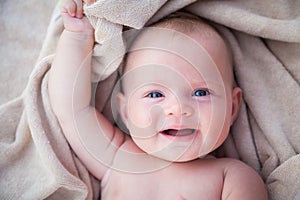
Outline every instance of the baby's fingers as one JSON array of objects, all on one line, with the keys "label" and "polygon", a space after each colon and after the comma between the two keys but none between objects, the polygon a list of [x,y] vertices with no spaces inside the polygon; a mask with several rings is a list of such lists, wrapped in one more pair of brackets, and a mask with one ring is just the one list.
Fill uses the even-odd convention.
[{"label": "baby's fingers", "polygon": [[66,13],[71,16],[74,17],[75,17],[76,13],[76,5],[74,1],[72,0],[64,0],[63,2],[62,0],[61,7],[61,11],[62,13]]},{"label": "baby's fingers", "polygon": [[82,18],[83,16],[83,4],[82,0],[62,0],[62,12],[67,13],[71,16],[74,17],[78,18]]},{"label": "baby's fingers", "polygon": [[76,17],[78,18],[82,18],[83,16],[83,4],[82,0],[73,0],[76,5]]}]

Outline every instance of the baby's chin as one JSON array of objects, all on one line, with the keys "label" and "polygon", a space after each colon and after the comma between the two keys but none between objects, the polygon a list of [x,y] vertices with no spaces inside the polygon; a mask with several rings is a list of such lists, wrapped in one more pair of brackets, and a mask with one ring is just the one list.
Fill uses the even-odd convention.
[{"label": "baby's chin", "polygon": [[195,160],[205,156],[206,154],[210,152],[209,149],[205,148],[200,144],[198,140],[193,140],[193,142],[188,141],[186,142],[178,141],[180,142],[165,142],[165,140],[164,139],[162,143],[159,143],[159,140],[154,140],[150,141],[137,139],[138,138],[133,138],[134,141],[137,146],[145,153],[159,159],[169,162],[187,162]]},{"label": "baby's chin", "polygon": [[156,157],[157,158],[170,162],[187,162],[192,161],[197,159],[202,158],[206,156],[206,154],[200,155],[202,154],[196,153],[192,154],[184,153],[181,155],[175,155],[169,152],[158,152],[154,153],[151,153],[151,155]]}]

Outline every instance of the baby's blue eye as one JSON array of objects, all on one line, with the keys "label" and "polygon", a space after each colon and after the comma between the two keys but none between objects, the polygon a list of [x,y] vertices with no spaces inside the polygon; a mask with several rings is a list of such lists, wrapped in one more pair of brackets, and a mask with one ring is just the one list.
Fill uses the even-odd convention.
[{"label": "baby's blue eye", "polygon": [[210,92],[207,90],[201,89],[199,89],[195,91],[193,96],[205,96],[210,95]]},{"label": "baby's blue eye", "polygon": [[152,98],[159,98],[164,97],[162,96],[164,95],[159,92],[152,92],[148,94],[147,97]]}]

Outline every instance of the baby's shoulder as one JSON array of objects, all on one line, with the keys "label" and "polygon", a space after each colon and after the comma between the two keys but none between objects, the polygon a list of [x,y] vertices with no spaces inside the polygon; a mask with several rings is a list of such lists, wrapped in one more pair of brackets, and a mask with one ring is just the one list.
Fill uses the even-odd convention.
[{"label": "baby's shoulder", "polygon": [[223,171],[224,175],[224,177],[234,175],[234,176],[238,176],[242,175],[244,176],[250,174],[257,174],[257,172],[252,168],[250,166],[239,160],[231,158],[215,158],[211,159],[207,159],[207,162],[209,162],[209,165],[212,166],[217,169]]},{"label": "baby's shoulder", "polygon": [[205,159],[207,166],[211,166],[212,169],[219,174],[222,174],[223,183],[223,187],[222,196],[226,199],[267,199],[267,193],[266,188],[262,179],[258,173],[252,168],[246,164],[239,160],[230,158],[216,158],[212,159]]},{"label": "baby's shoulder", "polygon": [[248,165],[247,165],[243,162],[239,160],[232,158],[213,158],[215,159],[211,159],[211,162],[215,163],[213,164],[219,166],[225,170],[230,170],[231,168],[240,167],[248,167]]},{"label": "baby's shoulder", "polygon": [[218,159],[218,165],[222,166],[224,177],[223,190],[223,194],[226,200],[228,196],[232,197],[231,199],[241,199],[242,196],[244,200],[245,199],[267,199],[267,193],[266,188],[263,181],[258,172],[257,172],[251,167],[241,161],[234,159],[226,158]]},{"label": "baby's shoulder", "polygon": [[256,173],[255,170],[245,163],[239,160],[231,158],[217,158],[219,159],[215,159],[215,164],[224,170],[224,173],[234,172],[236,174],[243,173],[247,172]]},{"label": "baby's shoulder", "polygon": [[204,166],[208,167],[217,168],[220,170],[224,170],[229,169],[233,167],[242,166],[246,165],[241,161],[236,159],[230,158],[217,158],[213,156],[209,155],[205,156],[207,157],[201,158],[200,158],[191,162],[190,163],[197,166]]},{"label": "baby's shoulder", "polygon": [[208,173],[217,174],[225,179],[234,177],[237,178],[237,177],[244,178],[248,176],[253,176],[253,175],[257,176],[257,172],[249,166],[241,161],[236,159],[230,158],[216,158],[212,156],[208,156],[208,157],[189,162],[181,166],[186,169],[191,169],[188,171],[193,171],[194,173],[203,172]]}]

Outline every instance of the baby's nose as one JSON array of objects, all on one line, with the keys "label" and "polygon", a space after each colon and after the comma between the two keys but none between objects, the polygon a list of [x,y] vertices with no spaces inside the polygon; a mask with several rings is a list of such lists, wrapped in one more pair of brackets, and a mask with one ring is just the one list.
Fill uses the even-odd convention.
[{"label": "baby's nose", "polygon": [[174,116],[178,117],[185,116],[191,116],[194,112],[194,110],[191,105],[190,105],[186,102],[181,102],[177,100],[176,100],[172,102],[171,102],[169,106],[165,109],[165,112],[167,116]]}]

